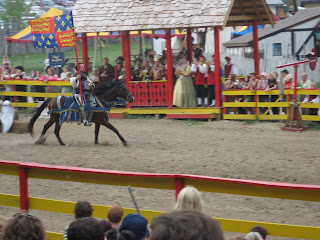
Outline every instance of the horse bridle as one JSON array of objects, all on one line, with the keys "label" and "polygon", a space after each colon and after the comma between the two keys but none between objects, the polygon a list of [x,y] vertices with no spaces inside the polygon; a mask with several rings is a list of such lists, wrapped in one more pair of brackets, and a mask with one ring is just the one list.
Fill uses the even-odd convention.
[{"label": "horse bridle", "polygon": [[[121,93],[125,94],[124,93],[122,90],[126,87],[124,83],[122,83],[120,87],[120,88]],[[125,100],[127,101],[128,100],[131,95],[132,97],[132,93],[128,92],[130,93],[128,94]]]}]

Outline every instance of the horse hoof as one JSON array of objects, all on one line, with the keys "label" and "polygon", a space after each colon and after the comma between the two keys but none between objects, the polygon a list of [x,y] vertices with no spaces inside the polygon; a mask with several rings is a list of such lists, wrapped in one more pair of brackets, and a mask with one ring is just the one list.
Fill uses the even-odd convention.
[{"label": "horse hoof", "polygon": [[129,147],[129,144],[127,142],[123,142],[124,147]]},{"label": "horse hoof", "polygon": [[98,145],[100,143],[98,142],[94,142],[94,144]]},{"label": "horse hoof", "polygon": [[39,137],[39,139],[34,143],[37,145],[43,145],[45,143],[46,139],[47,138],[43,135]]}]

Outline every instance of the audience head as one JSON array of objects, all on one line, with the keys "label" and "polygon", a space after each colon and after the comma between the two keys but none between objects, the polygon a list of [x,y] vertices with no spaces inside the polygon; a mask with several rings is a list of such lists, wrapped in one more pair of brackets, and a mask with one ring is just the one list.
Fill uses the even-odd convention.
[{"label": "audience head", "polygon": [[307,73],[303,72],[305,73],[302,73],[301,77],[303,82],[307,81],[308,77]]},{"label": "audience head", "polygon": [[317,89],[317,84],[315,83],[311,83],[311,88],[313,89]]},{"label": "audience head", "polygon": [[113,224],[120,224],[121,220],[122,220],[123,214],[124,212],[122,207],[118,206],[114,206],[112,207],[108,210],[108,212],[107,217],[110,223]]},{"label": "audience head", "polygon": [[217,221],[206,215],[200,212],[196,211],[188,210],[182,211],[175,211],[168,213],[162,214],[152,220],[151,227],[152,232],[151,236],[151,240],[224,240],[223,233]]},{"label": "audience head", "polygon": [[104,59],[104,65],[108,65],[109,61],[109,60],[106,56]]},{"label": "audience head", "polygon": [[278,75],[279,76],[277,72],[273,72],[274,75],[276,79],[278,79]]},{"label": "audience head", "polygon": [[117,240],[118,234],[118,229],[114,228],[111,229],[105,233],[105,239],[110,240]]},{"label": "audience head", "polygon": [[2,234],[2,240],[44,240],[45,238],[45,231],[41,221],[36,217],[27,213],[17,213],[9,220],[3,229]]},{"label": "audience head", "polygon": [[264,79],[264,81],[267,77],[268,76],[267,72],[262,72],[261,75],[261,79]]},{"label": "audience head", "polygon": [[276,77],[274,73],[270,73],[269,72],[268,77],[269,80],[276,79]]},{"label": "audience head", "polygon": [[282,76],[284,77],[289,74],[289,73],[287,69],[283,69],[281,72]]},{"label": "audience head", "polygon": [[21,72],[24,72],[24,67],[22,66],[16,66],[15,69],[17,70],[21,70]]},{"label": "audience head", "polygon": [[183,65],[188,63],[188,60],[186,56],[185,56],[181,58],[181,62]]},{"label": "audience head", "polygon": [[123,220],[121,225],[119,228],[119,235],[118,239],[121,240],[140,240],[145,239],[145,238],[149,233],[147,225],[147,221],[143,216],[136,214],[128,214]]},{"label": "audience head", "polygon": [[265,240],[267,236],[267,230],[263,227],[259,225],[255,226],[254,226],[246,236],[245,239],[248,240]]},{"label": "audience head", "polygon": [[191,186],[187,186],[180,191],[178,195],[177,201],[174,207],[175,210],[195,210],[202,211],[202,202],[200,192],[195,188]]},{"label": "audience head", "polygon": [[71,78],[72,77],[72,73],[70,72],[66,72],[66,78]]},{"label": "audience head", "polygon": [[36,77],[41,77],[41,71],[36,71]]},{"label": "audience head", "polygon": [[231,58],[228,56],[226,56],[225,59],[228,65],[231,61]]},{"label": "audience head", "polygon": [[120,56],[116,59],[116,63],[120,65],[123,63],[124,59],[122,56]]},{"label": "audience head", "polygon": [[105,220],[101,220],[100,222],[99,220],[100,226],[104,234],[111,229],[112,229],[112,226],[110,222]]},{"label": "audience head", "polygon": [[67,233],[68,240],[104,240],[104,234],[99,223],[96,219],[89,217],[85,217],[77,219],[75,221],[70,224],[68,228]]},{"label": "audience head", "polygon": [[68,72],[69,71],[69,67],[70,66],[66,65],[64,66],[63,67],[63,72]]},{"label": "audience head", "polygon": [[92,215],[93,209],[90,203],[86,201],[78,201],[75,206],[74,208],[74,212],[75,216],[76,219],[86,217],[91,217]]},{"label": "audience head", "polygon": [[92,74],[95,76],[99,76],[99,72],[98,68],[92,68]]},{"label": "audience head", "polygon": [[145,67],[149,67],[149,62],[146,60],[143,61],[143,66]]},{"label": "audience head", "polygon": [[254,73],[251,73],[249,74],[250,78],[250,80],[255,80],[257,78],[257,74],[253,72]]}]

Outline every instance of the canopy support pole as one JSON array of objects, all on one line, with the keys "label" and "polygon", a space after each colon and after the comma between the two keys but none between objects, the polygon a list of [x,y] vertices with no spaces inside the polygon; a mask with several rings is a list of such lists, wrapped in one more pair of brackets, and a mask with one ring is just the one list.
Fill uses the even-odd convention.
[{"label": "canopy support pole", "polygon": [[121,32],[121,36],[122,50],[122,54],[123,58],[125,55],[126,49],[125,51],[126,46],[125,41],[125,32]]},{"label": "canopy support pole", "polygon": [[125,31],[124,33],[123,31],[123,43],[125,48],[124,49],[125,69],[126,73],[126,82],[129,83],[127,82],[131,81],[131,65],[130,48],[130,42],[129,31]]},{"label": "canopy support pole", "polygon": [[89,70],[88,53],[87,37],[86,33],[82,33],[82,51],[83,63],[85,67],[85,72],[87,72],[88,74]]},{"label": "canopy support pole", "polygon": [[192,28],[188,27],[190,28],[187,28],[187,47],[189,55],[188,57],[189,59],[190,64],[192,64],[193,60],[193,48],[192,33]]},{"label": "canopy support pole", "polygon": [[221,81],[220,62],[220,30],[218,26],[216,26],[215,25],[214,30],[215,56],[215,87],[216,107],[221,107]]},{"label": "canopy support pole", "polygon": [[168,104],[170,108],[173,107],[173,66],[172,57],[171,38],[171,29],[167,29],[166,32],[166,54],[167,64],[167,68],[168,94]]},{"label": "canopy support pole", "polygon": [[257,20],[253,20],[252,22],[253,30],[253,42],[254,60],[254,69],[256,74],[260,76],[260,62],[259,64],[260,59],[259,52],[258,35],[258,22]]}]

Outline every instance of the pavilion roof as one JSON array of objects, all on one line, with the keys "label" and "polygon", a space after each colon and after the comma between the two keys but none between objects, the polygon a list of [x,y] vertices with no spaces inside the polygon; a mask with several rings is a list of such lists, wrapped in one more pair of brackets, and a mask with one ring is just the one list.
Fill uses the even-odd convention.
[{"label": "pavilion roof", "polygon": [[189,27],[194,28],[198,28],[218,26],[222,27],[229,26],[238,26],[251,25],[251,20],[257,19],[261,25],[268,24],[273,24],[272,14],[265,0],[77,0],[73,13],[75,29],[77,33],[94,32],[106,32],[136,30],[148,30],[182,28],[181,29]]}]

